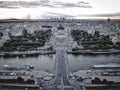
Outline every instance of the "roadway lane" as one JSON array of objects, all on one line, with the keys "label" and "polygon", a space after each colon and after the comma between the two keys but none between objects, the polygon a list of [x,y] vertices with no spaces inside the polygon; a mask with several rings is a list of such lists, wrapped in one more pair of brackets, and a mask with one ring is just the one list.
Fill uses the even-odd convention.
[{"label": "roadway lane", "polygon": [[[53,46],[55,47],[52,47],[56,50],[56,54],[55,61],[56,61],[55,66],[55,72],[54,77],[55,75],[53,82],[50,82],[49,81],[49,85],[46,85],[46,90],[82,90],[81,87],[79,89],[79,85],[75,83],[74,82],[74,86],[73,86],[70,84],[68,75],[69,73],[68,74],[68,69],[66,63],[67,65],[67,56],[66,51],[68,48],[67,46],[71,47],[69,46],[72,45],[71,42],[70,38],[71,39],[68,32],[65,32],[68,30],[64,29],[66,30],[62,30],[58,32],[55,32],[54,34],[54,38],[53,36],[54,40],[54,44]],[[53,84],[51,85],[50,85],[51,83]],[[62,31],[62,35],[61,33]]]},{"label": "roadway lane", "polygon": [[[68,77],[67,73],[66,62],[65,64],[66,56],[66,51],[63,49],[58,49],[56,53],[56,59],[57,62],[56,65],[57,63],[56,67],[57,65],[56,69],[57,68],[55,72],[56,72],[56,78],[54,83],[58,86],[59,85],[61,85],[61,88],[63,88],[63,90],[74,90],[74,89],[71,85],[69,82],[68,78],[67,75]],[[66,88],[64,88],[67,86],[71,86],[72,87]]]}]

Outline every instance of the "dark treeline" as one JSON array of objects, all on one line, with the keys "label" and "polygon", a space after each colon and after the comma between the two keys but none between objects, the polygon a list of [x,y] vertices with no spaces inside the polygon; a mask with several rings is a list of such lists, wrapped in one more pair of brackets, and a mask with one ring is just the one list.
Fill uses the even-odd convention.
[{"label": "dark treeline", "polygon": [[24,81],[24,79],[20,77],[16,78],[18,79],[0,79],[0,83],[15,83],[28,84],[34,84],[36,82],[34,80],[30,79],[29,79],[26,81]]}]

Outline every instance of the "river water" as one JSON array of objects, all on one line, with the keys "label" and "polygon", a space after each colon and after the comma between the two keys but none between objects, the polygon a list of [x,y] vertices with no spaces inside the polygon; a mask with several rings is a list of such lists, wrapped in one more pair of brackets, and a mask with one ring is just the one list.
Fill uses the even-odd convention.
[{"label": "river water", "polygon": [[[41,55],[37,57],[29,57],[21,58],[17,57],[7,58],[0,57],[0,67],[3,67],[4,65],[17,66],[31,65],[35,67],[36,70],[39,70],[48,72],[52,72],[52,73],[54,72],[55,56],[56,55]],[[120,55],[100,55],[94,56],[84,55],[80,55],[74,56],[76,55],[69,54],[68,57],[69,69],[71,72],[75,72],[78,71],[82,69],[90,69],[90,67],[96,64],[101,64],[116,63],[120,64]]]}]

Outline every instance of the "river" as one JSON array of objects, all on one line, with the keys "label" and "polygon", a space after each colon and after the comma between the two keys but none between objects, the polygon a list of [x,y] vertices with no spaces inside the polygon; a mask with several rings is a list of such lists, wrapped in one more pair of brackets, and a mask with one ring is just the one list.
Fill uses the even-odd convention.
[{"label": "river", "polygon": [[[0,67],[3,67],[4,65],[17,66],[31,65],[35,67],[36,70],[39,70],[48,72],[52,72],[52,73],[54,72],[55,56],[56,55],[40,55],[37,57],[28,57],[22,58],[16,57],[6,58],[0,57]],[[95,56],[83,55],[76,55],[78,56],[70,54],[68,56],[69,69],[71,72],[75,72],[80,70],[83,69],[90,69],[90,67],[96,64],[103,64],[112,63],[116,63],[120,64],[120,55],[99,55]]]}]

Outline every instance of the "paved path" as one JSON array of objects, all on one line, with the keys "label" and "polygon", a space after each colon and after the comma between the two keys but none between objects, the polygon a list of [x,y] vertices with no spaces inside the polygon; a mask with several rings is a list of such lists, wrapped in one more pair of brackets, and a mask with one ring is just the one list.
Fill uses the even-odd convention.
[{"label": "paved path", "polygon": [[[55,44],[54,46],[56,47],[54,47],[56,51],[56,56],[55,61],[56,61],[55,65],[55,69],[54,80],[51,81],[47,83],[45,87],[47,87],[46,90],[82,90],[81,86],[77,84],[78,85],[74,84],[74,86],[72,85],[71,84],[69,78],[69,73],[67,65],[68,65],[67,61],[67,57],[66,50],[70,48],[67,47],[71,47],[68,45],[71,45],[71,39],[70,41],[68,36],[69,34],[65,31],[67,30],[62,30],[58,32],[56,33],[58,34],[54,34],[55,36]],[[61,34],[62,32],[62,36]],[[62,43],[61,41],[62,39]]]}]

